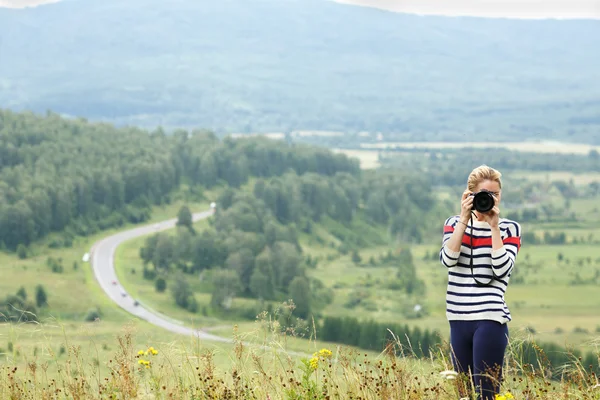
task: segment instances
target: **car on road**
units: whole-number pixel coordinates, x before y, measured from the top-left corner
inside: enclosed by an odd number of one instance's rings
[[[115,280],[113,280],[112,283],[112,285],[117,285],[117,281]]]
[[[127,295],[128,294],[124,291],[121,291],[121,293],[122,297],[126,297]]]
[[[135,299],[133,305],[136,306],[140,305],[138,304],[140,303],[136,300]]]

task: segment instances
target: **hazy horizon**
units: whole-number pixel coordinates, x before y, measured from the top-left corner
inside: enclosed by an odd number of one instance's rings
[[[360,6],[377,8],[395,12],[424,15],[457,16],[465,16],[499,18],[538,19],[600,19],[600,0],[555,0],[551,1],[533,0],[455,0],[451,2],[444,0],[411,0],[407,1],[397,0],[331,0],[339,3]]]
[[[565,19],[600,19],[600,0],[555,0],[551,1],[529,0],[456,0],[451,3],[445,0],[332,0],[338,3],[359,6],[377,8],[395,12],[422,15],[460,16],[486,17],[495,18],[544,19],[548,18]],[[62,0],[0,0],[0,7],[15,8],[33,7],[45,4],[54,3]]]

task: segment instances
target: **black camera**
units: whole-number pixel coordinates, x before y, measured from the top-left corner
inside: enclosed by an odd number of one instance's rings
[[[483,190],[477,193],[471,195],[474,196],[472,208],[476,210],[481,213],[486,213],[490,211],[495,205],[495,199],[492,193],[485,190]]]

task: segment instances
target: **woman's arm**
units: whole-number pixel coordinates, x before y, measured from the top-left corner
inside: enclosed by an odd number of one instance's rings
[[[470,218],[473,201],[473,196],[470,196],[471,192],[467,190],[462,194],[461,205],[461,215],[457,218],[449,218],[444,225],[444,234],[442,243],[442,247],[440,251],[440,260],[442,264],[449,268],[454,266],[457,264],[460,253],[463,238],[468,222]]]
[[[460,218],[452,218],[447,220],[444,226],[444,234],[442,243],[442,247],[440,250],[440,260],[442,264],[449,268],[456,265],[460,256],[460,252],[462,244],[462,240],[466,229],[466,223],[462,222]]]
[[[492,229],[492,244],[493,248],[492,255],[492,267],[494,275],[499,278],[502,278],[510,274],[514,267],[515,261],[521,245],[521,228],[519,224],[513,221],[512,224],[507,231],[507,236],[505,239],[501,239],[500,228]],[[496,230],[498,231],[497,233],[493,232]]]
[[[499,217],[500,211],[498,207],[498,198],[494,196],[496,204],[489,213],[483,215],[485,221],[490,225],[492,238],[492,252],[491,257],[493,274],[498,278],[503,278],[511,273],[521,244],[521,228],[518,223],[511,221],[511,225],[507,230],[506,238],[502,240],[501,232],[499,225]]]

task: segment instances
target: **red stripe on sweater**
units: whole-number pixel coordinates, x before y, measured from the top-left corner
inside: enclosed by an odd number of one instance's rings
[[[492,246],[492,237],[487,237],[485,238],[474,238],[472,243],[473,247]],[[519,237],[508,237],[503,240],[503,244],[511,244],[517,246],[517,251],[520,251],[521,241]],[[471,237],[466,234],[463,237],[462,244],[466,246],[471,246]]]
[[[521,243],[520,237],[508,237],[503,240],[504,245],[505,244],[512,244],[517,246],[517,251],[520,249]]]
[[[492,239],[491,237],[488,237],[484,238],[472,238],[472,246],[475,247],[488,246],[492,246]],[[471,246],[471,238],[469,235],[465,234],[464,236],[463,234],[462,244],[466,246]]]

